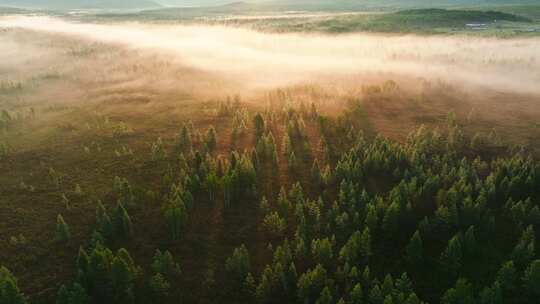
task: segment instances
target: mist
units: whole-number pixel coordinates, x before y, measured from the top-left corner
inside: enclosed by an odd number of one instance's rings
[[[117,45],[153,54],[168,54],[181,64],[198,70],[221,74],[241,82],[247,88],[264,88],[288,85],[332,77],[360,77],[374,75],[404,76],[429,80],[439,80],[454,84],[482,87],[500,91],[540,94],[540,38],[505,39],[456,36],[422,36],[410,35],[402,36],[375,34],[345,34],[336,36],[319,34],[269,34],[247,29],[218,26],[172,25],[152,25],[137,23],[108,24],[76,23],[50,17],[32,17],[8,16],[0,19],[0,27],[11,28],[20,28],[33,31],[59,34],[104,43]]]

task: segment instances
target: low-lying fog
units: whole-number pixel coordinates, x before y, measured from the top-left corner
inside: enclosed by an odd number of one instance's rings
[[[295,82],[316,79],[330,75],[341,76],[358,76],[370,74],[384,73],[429,79],[439,79],[452,83],[484,86],[497,90],[531,93],[540,93],[540,38],[512,39],[483,38],[456,36],[431,36],[362,34],[331,35],[307,34],[268,34],[245,29],[219,26],[196,26],[131,23],[111,24],[76,23],[50,17],[33,17],[9,16],[0,18],[0,27],[19,28],[43,32],[51,32],[106,43],[119,44],[131,48],[152,53],[173,55],[183,64],[204,71],[223,73],[244,82],[247,87],[285,85]],[[0,46],[3,52],[10,51],[4,46]]]

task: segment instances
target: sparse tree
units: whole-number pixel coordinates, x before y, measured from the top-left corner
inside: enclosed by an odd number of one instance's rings
[[[59,241],[65,241],[72,237],[71,236],[70,230],[62,215],[59,214],[57,217],[56,232],[56,239]]]

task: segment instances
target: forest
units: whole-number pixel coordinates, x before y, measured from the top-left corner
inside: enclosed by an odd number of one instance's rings
[[[537,303],[540,296],[540,253],[534,240],[540,228],[540,92],[537,86],[540,42],[536,37],[403,36],[401,31],[335,37],[321,33],[271,34],[206,20],[204,27],[163,24],[106,23],[106,18],[91,24],[60,21],[55,17],[2,17],[0,24],[0,158],[0,304],[276,303],[323,304],[518,304]],[[453,11],[447,20],[445,10],[404,10],[379,17],[406,26],[406,15],[451,27],[472,15],[536,24],[536,19],[500,12]]]

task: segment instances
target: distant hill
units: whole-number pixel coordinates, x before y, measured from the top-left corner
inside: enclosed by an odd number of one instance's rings
[[[318,9],[350,9],[373,8],[379,7],[382,8],[417,8],[440,7],[457,7],[478,6],[501,5],[527,5],[538,4],[539,0],[243,0],[247,3],[265,7],[288,7],[292,9]],[[235,0],[154,0],[166,6],[217,6],[231,2]]]
[[[151,0],[0,0],[0,6],[21,8],[44,9],[56,10],[75,9],[147,9],[160,7],[161,5]]]

